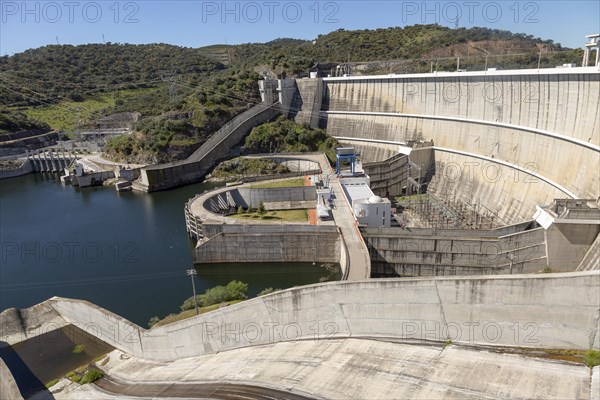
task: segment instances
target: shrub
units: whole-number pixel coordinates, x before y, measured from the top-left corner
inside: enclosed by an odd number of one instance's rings
[[[238,281],[231,281],[226,287],[226,293],[227,301],[242,300],[247,299],[248,284]]]
[[[204,294],[197,296],[199,306],[204,307],[231,301],[247,299],[248,284],[238,281],[232,281],[226,286],[216,286],[206,290]],[[184,301],[184,302],[180,307],[182,311],[195,309],[193,296]]]
[[[103,372],[96,369],[90,369],[83,377],[80,382],[82,385],[85,384],[94,382],[100,379],[104,376]]]
[[[158,316],[152,316],[148,322],[149,329],[150,328],[151,328],[157,323],[161,320],[160,319]]]
[[[79,344],[74,347],[72,352],[75,354],[78,354],[84,352],[85,348],[85,345],[81,344]]]
[[[584,360],[589,367],[592,368],[596,366],[600,365],[600,351],[596,350],[588,350],[584,355]]]

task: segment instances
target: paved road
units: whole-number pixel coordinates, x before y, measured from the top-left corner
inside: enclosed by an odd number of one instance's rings
[[[347,274],[347,280],[352,281],[368,279],[370,278],[371,263],[367,247],[359,231],[350,206],[347,202],[340,184],[334,174],[330,178],[330,186],[332,187],[335,197],[335,202],[336,206],[332,211],[333,217],[337,226],[340,230],[348,250],[349,260],[349,270]]]
[[[212,399],[235,400],[261,399],[270,400],[276,399],[295,400],[307,400],[316,398],[306,394],[295,393],[285,390],[243,384],[217,383],[178,383],[174,382],[164,383],[129,383],[115,379],[109,376],[108,375],[94,384],[104,391],[114,395],[127,396],[133,396],[145,398],[174,398],[197,399]]]

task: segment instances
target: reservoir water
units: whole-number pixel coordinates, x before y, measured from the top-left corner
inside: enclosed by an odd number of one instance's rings
[[[192,266],[191,244],[186,233],[183,206],[190,198],[216,185],[197,184],[170,191],[147,194],[133,192],[119,193],[112,188],[101,187],[80,189],[60,184],[54,175],[30,174],[25,176],[0,181],[0,311],[12,307],[25,308],[55,296],[88,300],[145,327],[151,316],[162,317],[179,311],[179,305],[192,294],[190,277],[185,272]],[[249,283],[249,297],[268,287],[283,288],[314,283],[327,279],[339,279],[339,274],[333,274],[317,264],[242,264],[238,265],[203,265],[198,267],[196,286],[198,293],[216,285],[224,285],[233,279]]]

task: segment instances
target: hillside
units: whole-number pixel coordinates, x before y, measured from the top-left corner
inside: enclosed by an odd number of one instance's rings
[[[223,65],[211,60],[202,54],[198,50],[163,44],[143,45],[126,45],[109,43],[76,46],[66,45],[53,45],[30,50],[8,57],[0,57],[0,78],[11,90],[4,91],[0,99],[0,104],[6,106],[37,106],[69,99],[75,101],[82,101],[91,94],[112,92],[120,90],[154,87],[176,74],[184,77],[191,83],[199,83],[205,75],[224,69]]]
[[[544,40],[523,34],[516,34],[506,31],[484,28],[467,28],[452,29],[436,25],[416,25],[403,28],[396,27],[383,29],[347,31],[343,29],[317,37],[315,41],[303,41],[292,39],[280,39],[262,44],[246,44],[235,46],[231,51],[233,64],[245,67],[262,66],[278,74],[283,73],[292,74],[305,72],[317,62],[326,63],[355,63],[373,61],[406,60],[427,60],[442,57],[465,57],[484,54],[491,55],[502,55],[522,53],[537,53],[542,49],[545,54],[568,50],[550,40]]]

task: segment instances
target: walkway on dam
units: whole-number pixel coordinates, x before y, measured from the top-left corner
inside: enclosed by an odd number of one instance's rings
[[[141,396],[152,399],[173,397],[229,399],[233,398],[314,399],[399,399],[422,398],[500,399],[513,398],[576,399],[588,397],[595,381],[586,365],[531,357],[498,350],[492,351],[464,346],[423,343],[397,343],[374,339],[332,339],[320,338],[325,340],[292,341],[256,347],[243,348],[204,356],[185,358],[170,362],[153,362],[141,360],[116,350],[109,354],[108,359],[99,363],[109,379],[97,382],[97,386],[70,384],[65,380],[57,385],[54,395],[57,399],[103,398],[122,398],[126,396]]]

